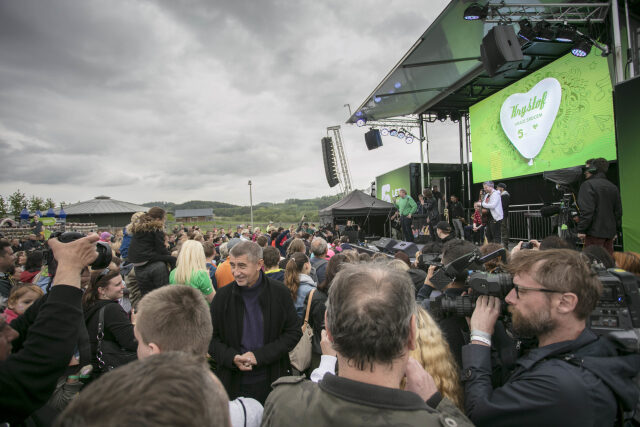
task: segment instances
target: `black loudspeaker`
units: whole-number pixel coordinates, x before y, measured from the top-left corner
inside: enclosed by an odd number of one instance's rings
[[[393,248],[394,251],[399,252],[403,252],[411,258],[414,258],[419,249],[414,243],[402,241],[403,242],[398,242]]]
[[[332,187],[336,186],[339,182],[337,173],[337,169],[334,149],[332,139],[333,138],[327,137],[321,139],[323,158],[325,169],[326,178],[329,186]]]
[[[378,248],[383,251],[385,250],[390,251],[392,251],[394,246],[398,243],[398,241],[390,238],[389,238],[384,237],[379,240],[371,243]]]
[[[365,133],[365,140],[368,150],[371,150],[376,149],[382,146],[382,140],[378,129],[372,129]]]
[[[518,66],[524,57],[516,34],[514,28],[510,25],[497,25],[491,29],[483,39],[481,47],[481,57],[484,68],[488,74],[492,77],[497,74]]]

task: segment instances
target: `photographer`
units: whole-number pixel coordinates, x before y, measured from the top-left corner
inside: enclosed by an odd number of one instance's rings
[[[501,300],[495,297],[480,296],[470,321],[471,343],[463,347],[463,380],[465,384],[465,407],[467,415],[477,426],[528,426],[551,425],[576,426],[612,426],[616,420],[618,403],[625,412],[634,409],[638,399],[638,390],[632,379],[640,370],[640,354],[624,354],[622,347],[607,337],[599,337],[586,327],[586,320],[594,308],[602,289],[602,284],[579,253],[567,249],[542,251],[520,251],[511,261],[509,269],[513,276],[513,287],[505,298],[512,314],[513,332],[520,337],[537,337],[539,346],[516,361],[515,369],[503,386],[494,388],[491,382],[492,365],[490,361],[491,341],[496,321],[501,313]]]
[[[55,389],[57,380],[63,373],[74,353],[79,336],[79,328],[83,320],[81,305],[81,271],[95,260],[98,255],[96,251],[96,243],[99,239],[95,233],[67,244],[60,243],[57,239],[49,239],[49,246],[58,264],[52,287],[49,293],[39,301],[35,302],[24,314],[13,321],[11,327],[0,317],[0,415],[0,422],[19,423],[44,404]],[[19,349],[10,355],[13,341]],[[32,322],[27,321],[30,317],[34,317]]]

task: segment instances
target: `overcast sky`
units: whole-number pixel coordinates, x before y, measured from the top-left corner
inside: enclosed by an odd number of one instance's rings
[[[328,126],[340,124],[355,188],[365,188],[377,175],[419,159],[419,147],[387,136],[381,149],[367,152],[363,136],[366,129],[344,124],[349,115],[344,103],[356,109],[445,7],[446,0],[299,1],[109,0],[21,0],[0,2],[0,194],[6,197],[18,188],[26,193],[68,202],[86,200],[102,194],[133,203],[163,200],[178,203],[199,198],[248,205],[248,179],[253,181],[254,203],[337,194],[337,187],[330,189],[325,180],[320,142]],[[431,153],[432,161],[457,161],[458,127],[439,123],[430,130],[430,138],[439,148]]]

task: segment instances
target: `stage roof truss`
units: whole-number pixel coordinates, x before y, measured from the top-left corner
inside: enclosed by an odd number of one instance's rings
[[[516,22],[524,19],[535,22],[540,21],[546,21],[552,23],[603,23],[606,19],[609,8],[609,3],[555,3],[537,4],[533,3],[511,4],[501,3],[488,3],[487,17],[483,21],[487,23],[507,23]]]

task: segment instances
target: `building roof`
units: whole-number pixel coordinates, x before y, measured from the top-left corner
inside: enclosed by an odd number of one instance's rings
[[[213,208],[203,208],[201,209],[190,209],[176,210],[174,216],[175,218],[196,217],[200,217],[213,216]]]
[[[349,215],[353,216],[358,215],[388,215],[390,211],[395,205],[370,196],[359,190],[354,190],[342,199],[335,203],[319,211],[319,216],[332,216]]]
[[[107,196],[98,196],[93,199],[65,206],[64,209],[67,215],[83,215],[106,214],[113,214],[142,212],[146,212],[150,209],[147,207],[127,202],[115,200]],[[60,210],[56,210],[56,214],[58,214]]]

